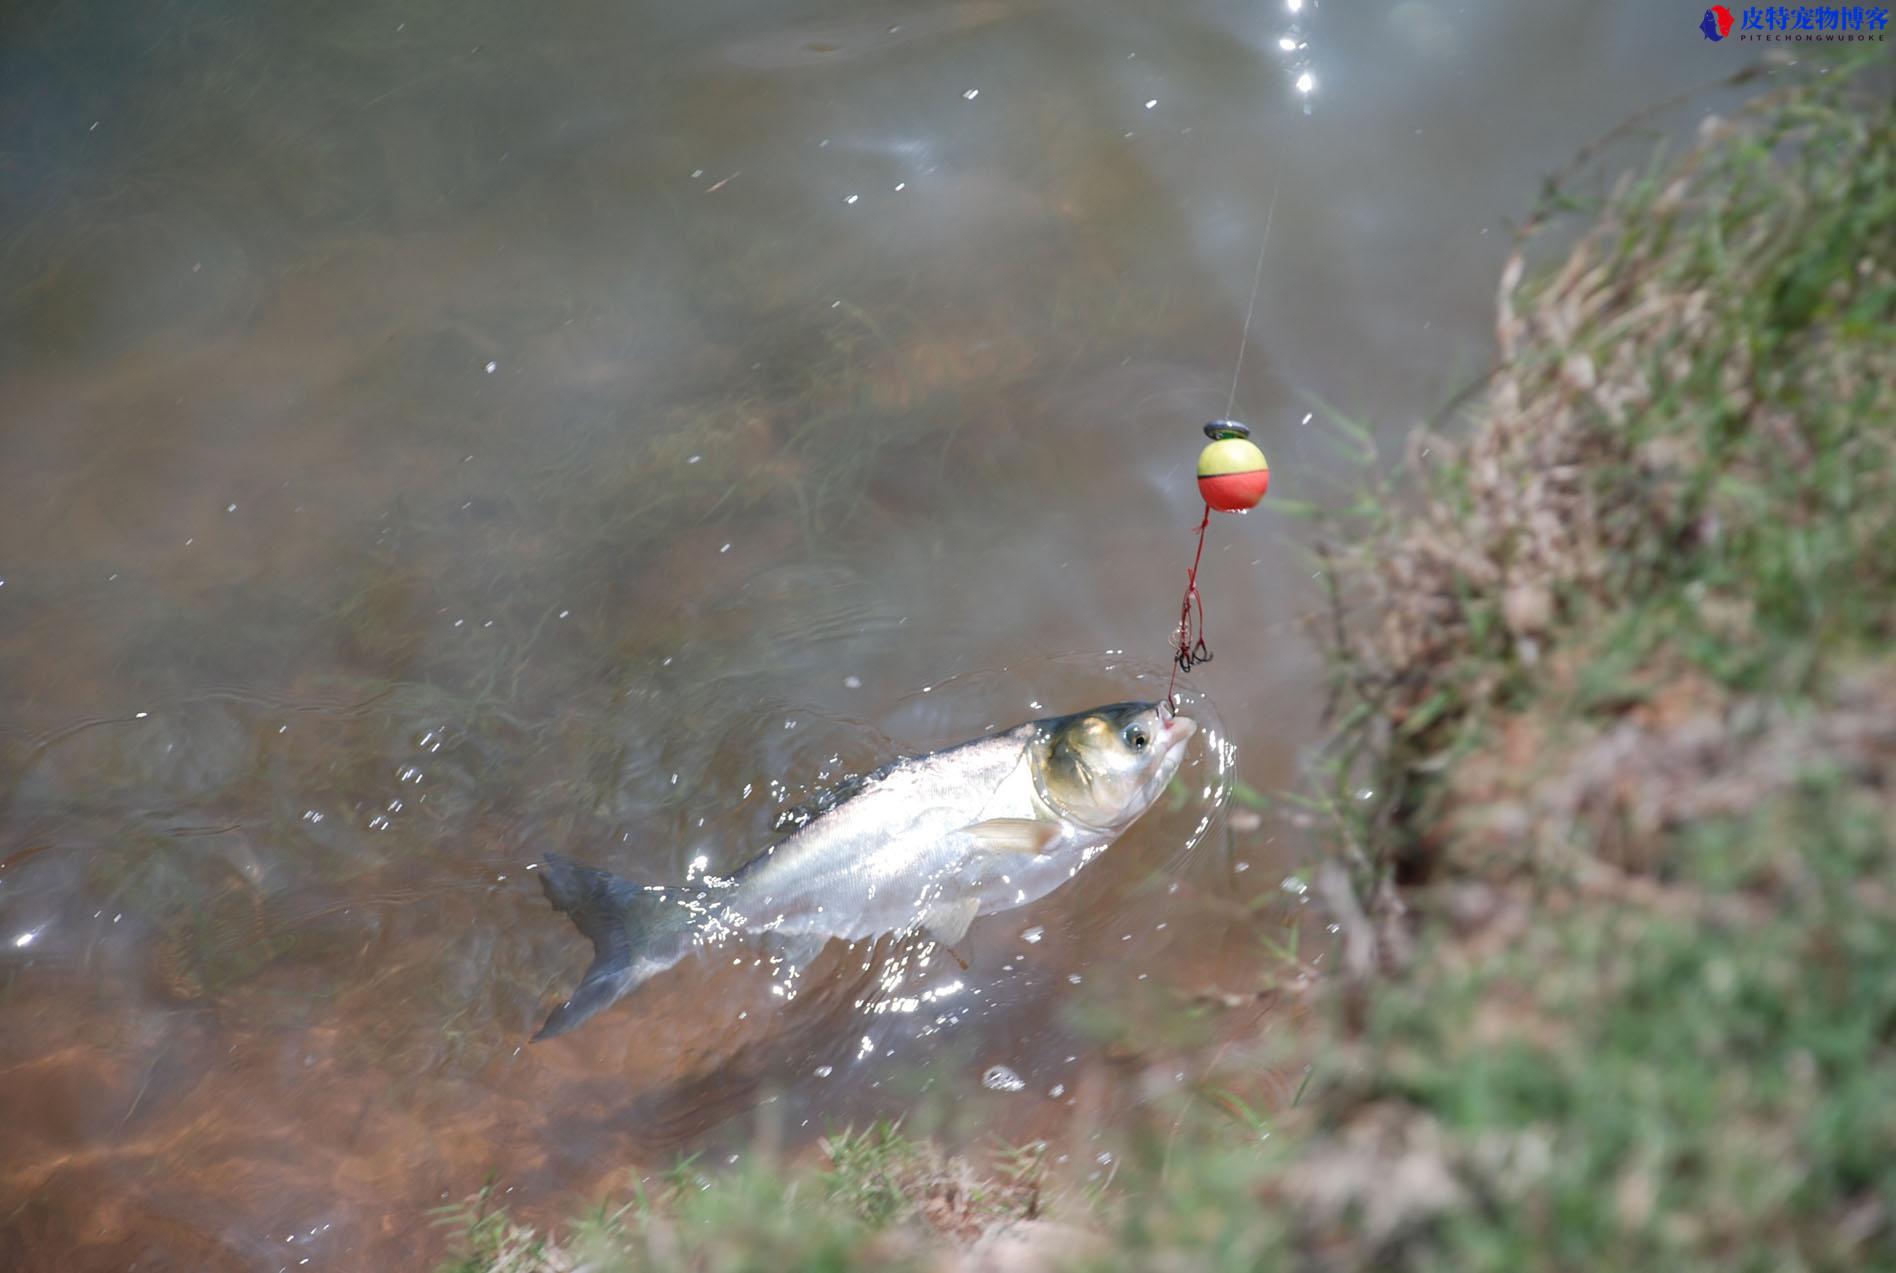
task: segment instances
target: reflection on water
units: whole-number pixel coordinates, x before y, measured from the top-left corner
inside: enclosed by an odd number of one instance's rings
[[[1332,464],[1313,398],[1406,428],[1487,361],[1486,305],[1506,214],[1553,159],[1641,103],[1726,69],[1698,38],[1657,41],[1642,6],[1522,13],[1505,6],[993,3],[505,7],[423,1],[395,6],[33,5],[0,19],[0,359],[0,1125],[0,1262],[12,1267],[371,1267],[426,1244],[419,1209],[500,1176],[532,1212],[695,1146],[927,1107],[960,1134],[1081,1135],[1102,1117],[1098,1005],[1161,1020],[1180,999],[1252,999],[1264,979],[1244,908],[1296,859],[1275,822],[1218,827],[1184,870],[1171,861],[1216,799],[1197,778],[1070,888],[971,932],[966,967],[914,952],[830,947],[787,1009],[744,964],[683,968],[570,1040],[523,1046],[585,954],[524,871],[549,846],[651,881],[733,866],[769,840],[779,816],[843,774],[1040,714],[1129,697],[1139,678],[1117,651],[1161,659],[1191,529],[1197,425],[1223,412],[1268,191],[1280,192],[1238,399],[1292,500]],[[1308,575],[1270,507],[1217,525],[1203,574],[1220,663],[1205,672],[1252,787],[1288,784],[1318,708],[1296,623]]]

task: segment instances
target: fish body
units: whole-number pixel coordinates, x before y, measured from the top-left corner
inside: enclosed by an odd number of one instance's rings
[[[548,897],[594,941],[596,959],[570,1000],[554,1009],[536,1039],[566,1032],[695,950],[744,934],[768,934],[794,950],[811,951],[832,937],[856,940],[921,930],[952,946],[977,915],[1023,906],[1057,889],[1120,836],[1152,803],[1176,771],[1196,723],[1147,703],[1124,703],[1037,721],[890,766],[863,782],[727,878],[679,888],[640,886],[549,853],[538,872]]]

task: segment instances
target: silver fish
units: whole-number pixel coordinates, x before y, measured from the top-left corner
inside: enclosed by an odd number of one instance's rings
[[[832,937],[853,940],[920,931],[949,947],[959,941],[977,915],[1020,907],[1052,892],[1108,847],[1153,803],[1179,767],[1197,723],[1148,703],[1128,702],[1038,721],[892,765],[835,797],[834,803],[727,878],[678,887],[641,886],[549,852],[537,871],[549,901],[572,919],[595,946],[595,959],[571,997],[553,1010],[535,1039],[566,1033],[694,951],[745,934],[767,934],[790,950],[812,951]]]

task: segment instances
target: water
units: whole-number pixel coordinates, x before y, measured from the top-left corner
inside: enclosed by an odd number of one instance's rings
[[[785,810],[840,773],[1037,715],[1124,697],[1162,659],[1198,509],[1190,477],[1201,422],[1224,413],[1266,205],[1277,200],[1236,404],[1273,461],[1276,500],[1311,498],[1344,468],[1322,401],[1400,436],[1489,363],[1493,280],[1536,180],[1630,110],[1734,68],[1739,55],[1639,6],[1127,4],[449,5],[41,5],[9,15],[0,48],[0,776],[0,1262],[12,1267],[366,1268],[415,1256],[422,1208],[500,1178],[530,1215],[771,1117],[794,1139],[848,1119],[927,1108],[950,1133],[1078,1134],[1113,1115],[1094,1023],[1101,1002],[1157,1016],[1194,994],[1241,998],[1267,976],[1230,900],[1271,893],[1297,852],[1275,820],[1217,828],[1185,871],[1161,870],[1208,810],[1207,781],[1046,903],[976,923],[967,961],[907,970],[910,1012],[863,1013],[861,952],[834,952],[787,1010],[742,966],[684,973],[558,1045],[522,1046],[586,956],[523,869],[548,846],[651,880],[741,863]],[[1216,662],[1195,679],[1216,701],[1251,787],[1290,785],[1321,706],[1299,620],[1316,594],[1290,522],[1268,507],[1214,524],[1203,577]]]

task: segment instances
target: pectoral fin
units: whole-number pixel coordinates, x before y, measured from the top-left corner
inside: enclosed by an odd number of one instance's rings
[[[928,908],[923,917],[923,925],[942,946],[952,947],[964,937],[977,913],[979,904],[978,899],[968,898],[961,901],[936,903]]]
[[[1034,819],[994,818],[965,827],[963,831],[975,840],[979,848],[992,853],[1017,853],[1040,854],[1046,852],[1060,833],[1059,823]]]

